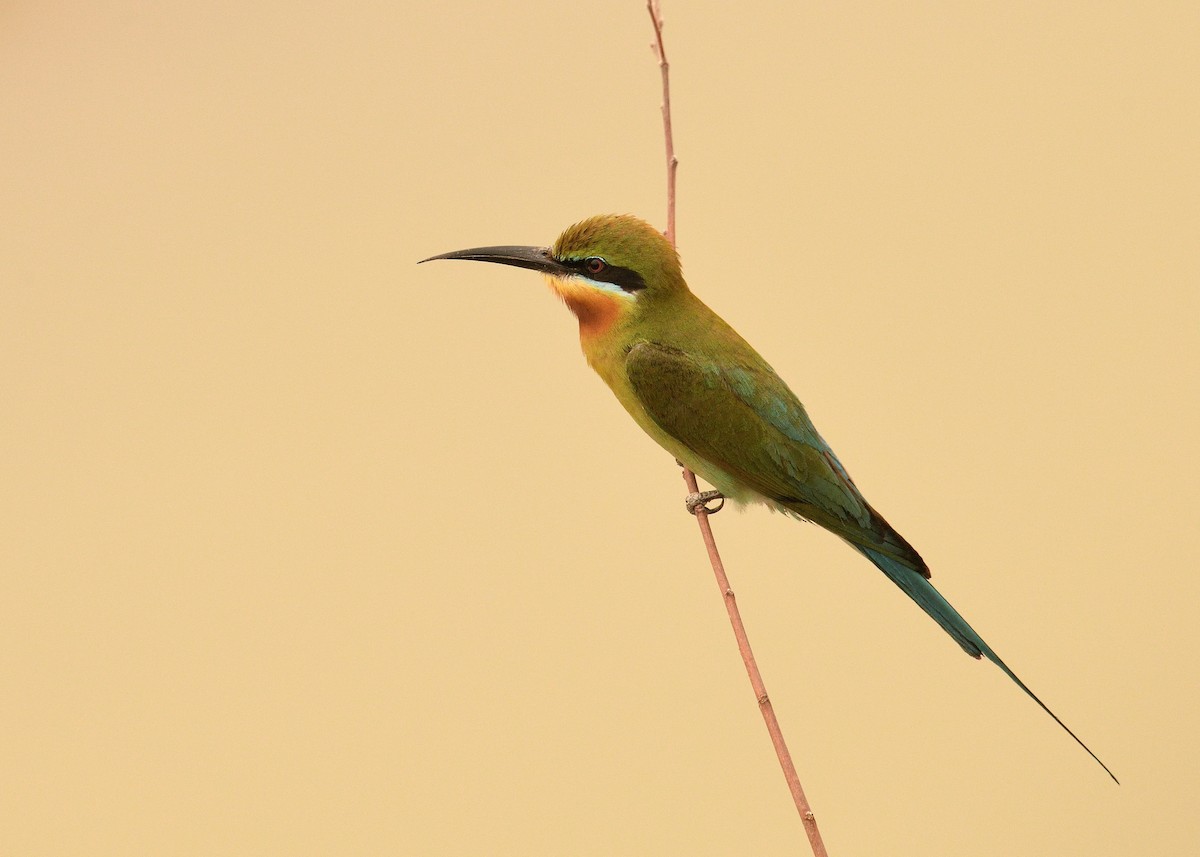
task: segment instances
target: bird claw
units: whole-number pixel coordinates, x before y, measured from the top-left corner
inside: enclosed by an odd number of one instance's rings
[[[718,512],[724,507],[725,498],[720,491],[714,490],[688,494],[684,500],[687,511],[695,516],[701,510],[710,515]],[[720,504],[711,508],[706,504],[715,500],[721,500]]]

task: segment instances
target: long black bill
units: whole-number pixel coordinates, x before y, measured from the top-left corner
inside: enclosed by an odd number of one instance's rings
[[[530,269],[550,274],[567,274],[572,270],[553,258],[548,248],[516,246],[494,246],[460,250],[429,257],[421,262],[445,259],[455,259],[490,262]]]

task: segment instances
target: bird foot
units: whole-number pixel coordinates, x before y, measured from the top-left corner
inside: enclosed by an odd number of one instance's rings
[[[724,507],[725,497],[718,490],[711,490],[688,494],[684,500],[687,511],[695,516],[702,509],[705,513],[710,515],[718,512]],[[711,508],[706,504],[715,500],[721,500],[720,505]]]

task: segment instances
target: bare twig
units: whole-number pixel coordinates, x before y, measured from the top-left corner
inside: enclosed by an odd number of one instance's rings
[[[733,591],[726,575],[709,522],[709,512],[702,504],[695,509],[695,515],[737,642],[754,693],[796,807],[801,817],[814,857],[828,857],[813,813],[807,801],[753,654]],[[655,50],[661,71],[663,96],[662,109],[665,140],[667,172],[667,228],[665,235],[672,245],[676,244],[675,217],[677,159],[674,153],[669,94],[669,67],[663,42],[661,9],[657,0],[647,0],[647,9],[653,22],[655,41],[652,46]],[[685,466],[682,474],[689,493],[698,494],[696,475]]]
[[[657,56],[661,72],[662,86],[662,103],[661,107],[664,129],[666,162],[667,166],[667,228],[664,234],[669,242],[674,246],[676,242],[675,215],[677,159],[674,153],[670,103],[669,68],[662,33],[663,24],[659,0],[647,0],[647,7],[653,23],[656,41],[651,45]]]

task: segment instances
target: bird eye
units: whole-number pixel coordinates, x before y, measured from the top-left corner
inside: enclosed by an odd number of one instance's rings
[[[588,257],[585,261],[586,270],[591,274],[596,275],[601,273],[607,268],[607,264],[602,258],[596,257]]]

